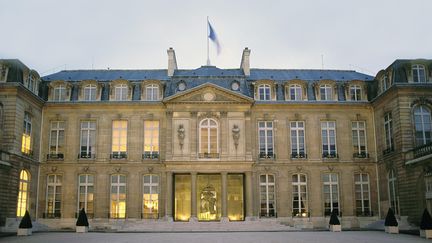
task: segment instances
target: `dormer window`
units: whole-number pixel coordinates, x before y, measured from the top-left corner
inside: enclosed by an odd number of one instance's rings
[[[178,90],[180,91],[184,91],[186,88],[186,83],[182,81],[178,83]]]
[[[360,85],[351,85],[349,90],[350,94],[351,101],[358,101],[362,100],[362,90]]]
[[[159,100],[159,86],[155,84],[148,84],[145,89],[146,95],[145,100],[150,101],[155,101]]]
[[[289,86],[289,90],[290,100],[294,101],[298,101],[303,99],[302,96],[302,86],[295,84],[296,85],[291,85]]]
[[[391,84],[391,82],[388,76],[389,75],[384,75],[381,79],[381,92],[383,92],[389,88],[390,88]]]
[[[65,101],[67,96],[67,92],[66,85],[62,84],[60,84],[54,87],[53,98],[54,101]]]
[[[320,100],[326,101],[330,101],[333,100],[333,87],[330,85],[328,84],[324,84],[326,85],[320,85]]]
[[[8,68],[5,66],[0,66],[0,82],[6,82],[7,80]]]
[[[422,65],[421,65],[415,64],[417,65],[412,65],[412,70],[413,82],[416,83],[424,83],[426,82],[425,67]]]
[[[117,84],[114,89],[115,95],[115,97],[114,95],[116,101],[123,101],[127,100],[128,94],[128,86],[125,84]]]
[[[271,100],[271,89],[270,85],[266,84],[265,84],[258,86],[258,96],[259,100],[263,101],[267,101]]]
[[[84,87],[83,93],[83,97],[84,101],[94,101],[96,100],[97,86],[93,84],[89,84]]]

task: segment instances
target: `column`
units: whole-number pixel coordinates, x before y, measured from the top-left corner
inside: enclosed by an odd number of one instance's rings
[[[246,220],[247,220],[253,217],[253,207],[252,184],[252,172],[249,171],[245,173],[246,180],[246,205]]]
[[[191,175],[191,216],[190,220],[191,222],[196,221],[198,221],[197,216],[197,178],[197,174],[196,172],[192,172]]]
[[[172,195],[173,197],[173,173],[171,172],[166,172],[167,189],[166,192],[166,206],[165,211],[166,213],[165,217],[167,221],[173,221],[173,215],[172,211],[173,207],[172,204],[173,200]]]
[[[189,130],[190,138],[190,156],[191,160],[196,160],[197,158],[198,153],[197,149],[198,147],[197,143],[198,139],[197,122],[197,114],[199,114],[195,111],[191,112],[190,113],[190,132]]]
[[[228,222],[229,221],[228,217],[227,213],[228,214],[227,210],[228,204],[227,206],[228,201],[227,180],[227,172],[223,172],[221,173],[222,179],[222,193],[221,197],[222,201],[222,216],[221,221],[226,222]]]

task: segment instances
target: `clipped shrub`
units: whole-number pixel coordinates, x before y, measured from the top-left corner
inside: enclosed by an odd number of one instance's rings
[[[22,218],[20,223],[19,226],[20,229],[28,229],[32,228],[32,224],[30,216],[28,211],[26,210],[24,217]]]
[[[398,226],[398,223],[394,214],[393,210],[390,207],[386,216],[384,225],[387,226]]]
[[[424,209],[424,211],[421,219],[420,228],[422,230],[431,230],[432,228],[432,219],[430,214],[429,213],[427,209]]]
[[[84,208],[80,210],[78,218],[76,224],[76,226],[87,226],[88,228],[89,224],[88,221]]]
[[[333,210],[331,214],[331,215],[329,223],[331,225],[340,225],[340,222],[338,218],[337,214],[335,210]]]

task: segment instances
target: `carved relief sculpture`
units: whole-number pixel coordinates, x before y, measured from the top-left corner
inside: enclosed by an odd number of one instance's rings
[[[180,124],[177,130],[178,135],[177,133],[177,135],[179,140],[179,144],[181,151],[183,148],[185,136],[185,129],[183,125],[184,124]]]
[[[239,144],[240,134],[240,128],[235,124],[232,129],[232,134],[234,142],[235,148],[237,150]]]

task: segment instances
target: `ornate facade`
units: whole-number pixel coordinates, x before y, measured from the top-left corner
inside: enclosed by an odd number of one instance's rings
[[[168,49],[168,70],[84,70],[62,71],[41,78],[17,60],[0,60],[0,80],[1,192],[0,226],[6,231],[27,208],[40,225],[55,228],[72,227],[79,209],[84,207],[94,226],[109,227],[122,220],[146,221],[219,221],[223,222],[268,219],[293,226],[311,228],[326,227],[331,211],[338,212],[344,227],[363,227],[382,218],[389,207],[394,208],[401,220],[417,222],[423,207],[431,207],[432,179],[430,181],[432,69],[430,60],[399,60],[373,77],[353,71],[337,70],[291,70],[255,69],[249,67],[250,49],[244,49],[239,69],[220,69],[214,66],[205,66],[192,70],[178,69],[174,49]]]

